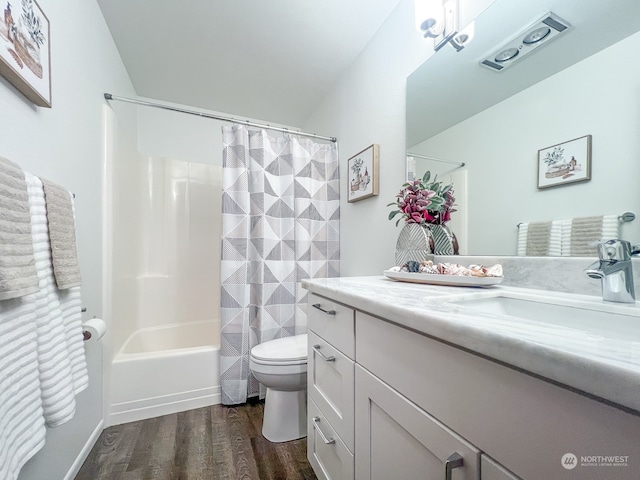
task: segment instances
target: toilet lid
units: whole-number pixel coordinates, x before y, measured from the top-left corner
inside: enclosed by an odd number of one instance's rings
[[[252,348],[251,355],[254,359],[265,361],[288,362],[307,360],[307,334],[293,336],[277,339],[265,342]]]

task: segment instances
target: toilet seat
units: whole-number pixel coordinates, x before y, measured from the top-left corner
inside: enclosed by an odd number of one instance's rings
[[[281,338],[265,342],[256,346],[251,349],[251,360],[255,363],[263,365],[301,365],[307,363],[307,334]]]

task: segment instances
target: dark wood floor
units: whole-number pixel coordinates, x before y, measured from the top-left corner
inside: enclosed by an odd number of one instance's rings
[[[317,479],[306,458],[306,439],[277,444],[268,442],[261,434],[263,402],[253,402],[242,406],[228,407],[218,405],[111,427],[104,430],[75,479],[78,480],[313,480]]]

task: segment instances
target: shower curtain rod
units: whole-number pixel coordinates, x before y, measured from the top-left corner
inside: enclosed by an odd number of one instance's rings
[[[432,157],[424,155],[407,152],[405,156],[409,156],[424,159],[431,160],[443,163],[451,164],[456,165],[460,167],[467,165],[463,162],[458,162],[440,159],[435,157]]]
[[[226,117],[210,113],[206,113],[182,107],[179,107],[159,102],[118,96],[108,93],[104,93],[105,100],[113,100],[131,103],[146,106],[164,109],[172,111],[194,115],[202,117],[240,124],[253,127],[271,130],[330,141],[336,143],[337,137],[330,137],[309,133],[292,130],[287,128],[271,126],[267,124],[263,124],[252,122],[248,120],[238,120],[231,117]]]

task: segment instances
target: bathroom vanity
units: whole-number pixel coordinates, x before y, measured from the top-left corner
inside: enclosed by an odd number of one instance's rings
[[[484,480],[543,479],[638,479],[640,474],[640,312],[637,305],[605,305],[600,298],[508,287],[481,289],[422,285],[394,282],[383,277],[351,277],[303,281],[309,291],[308,420],[308,458],[319,479],[480,479]]]

